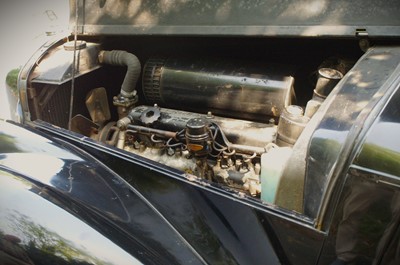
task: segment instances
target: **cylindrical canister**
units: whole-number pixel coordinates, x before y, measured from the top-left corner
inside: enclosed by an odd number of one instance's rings
[[[207,156],[211,151],[209,147],[210,136],[209,123],[206,119],[200,118],[193,118],[187,121],[185,134],[186,142],[188,150],[195,154],[197,156]]]
[[[320,68],[318,71],[319,76],[318,79],[316,86],[314,90],[314,95],[315,95],[321,98],[325,99],[333,89],[339,81],[343,78],[343,74],[339,71],[335,69],[331,68]]]
[[[292,103],[292,99],[294,95],[293,88],[294,78],[282,72],[279,68],[271,65],[267,67],[256,67],[249,63],[232,61],[224,59],[190,58],[171,58],[153,58],[147,61],[143,73],[143,92],[148,104],[156,103],[161,106],[198,112],[202,113],[209,111],[222,116],[267,122],[271,117],[279,117],[284,108]]]
[[[305,127],[309,121],[308,117],[304,116],[304,111],[300,106],[293,105],[289,106],[283,111],[279,120],[277,132],[277,138],[276,143],[280,146],[290,146],[294,145],[297,140]]]

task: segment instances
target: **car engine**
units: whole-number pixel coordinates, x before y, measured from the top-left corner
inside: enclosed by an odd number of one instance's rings
[[[41,60],[33,71],[28,99],[32,120],[40,119],[134,154],[182,171],[213,184],[258,198],[267,203],[274,203],[279,181],[292,150],[303,130],[329,94],[352,65],[342,58],[330,57],[322,61],[308,76],[313,80],[306,93],[295,89],[297,80],[291,66],[277,62],[259,63],[254,60],[238,59],[227,56],[195,56],[191,54],[137,56],[128,51],[116,49],[104,49],[99,43],[81,40],[76,43],[69,41],[50,50]],[[68,111],[71,104],[68,100],[72,95],[73,111]]]

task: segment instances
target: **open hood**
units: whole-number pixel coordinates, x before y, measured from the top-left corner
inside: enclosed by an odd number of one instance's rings
[[[115,0],[88,0],[84,1],[70,0],[70,30],[74,30],[77,22],[78,34],[93,35],[146,35],[150,34],[163,35],[235,35],[264,36],[317,37],[329,36],[338,37],[356,37],[360,36],[377,37],[400,37],[400,0],[357,0],[353,1],[343,0],[258,0],[254,1],[242,0],[229,0],[221,1],[203,0],[137,0],[133,1]],[[79,19],[75,19],[77,13]]]

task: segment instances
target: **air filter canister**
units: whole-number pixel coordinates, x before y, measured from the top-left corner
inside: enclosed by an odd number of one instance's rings
[[[274,66],[270,66],[270,69],[264,67],[254,66],[245,62],[202,58],[183,58],[166,57],[162,58],[150,58],[145,65],[143,73],[143,91],[148,104],[156,103],[161,106],[204,113],[211,111],[216,114],[229,117],[267,122],[272,117],[279,117],[284,108],[292,103],[292,99],[294,95],[293,88],[294,78],[284,74]]]

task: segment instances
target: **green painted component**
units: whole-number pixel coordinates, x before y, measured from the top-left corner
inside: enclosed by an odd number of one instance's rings
[[[18,69],[13,69],[10,71],[9,72],[6,77],[6,84],[8,88],[9,88],[13,95],[17,97],[18,94],[17,81],[20,70],[20,68],[16,68]]]
[[[284,147],[280,148],[275,148],[266,153],[262,154],[261,159],[261,166],[262,164],[261,173],[261,183],[262,187],[261,194],[261,199],[268,203],[275,204],[277,193],[278,188],[280,184],[285,166],[290,157],[292,153],[292,149],[289,147]]]

